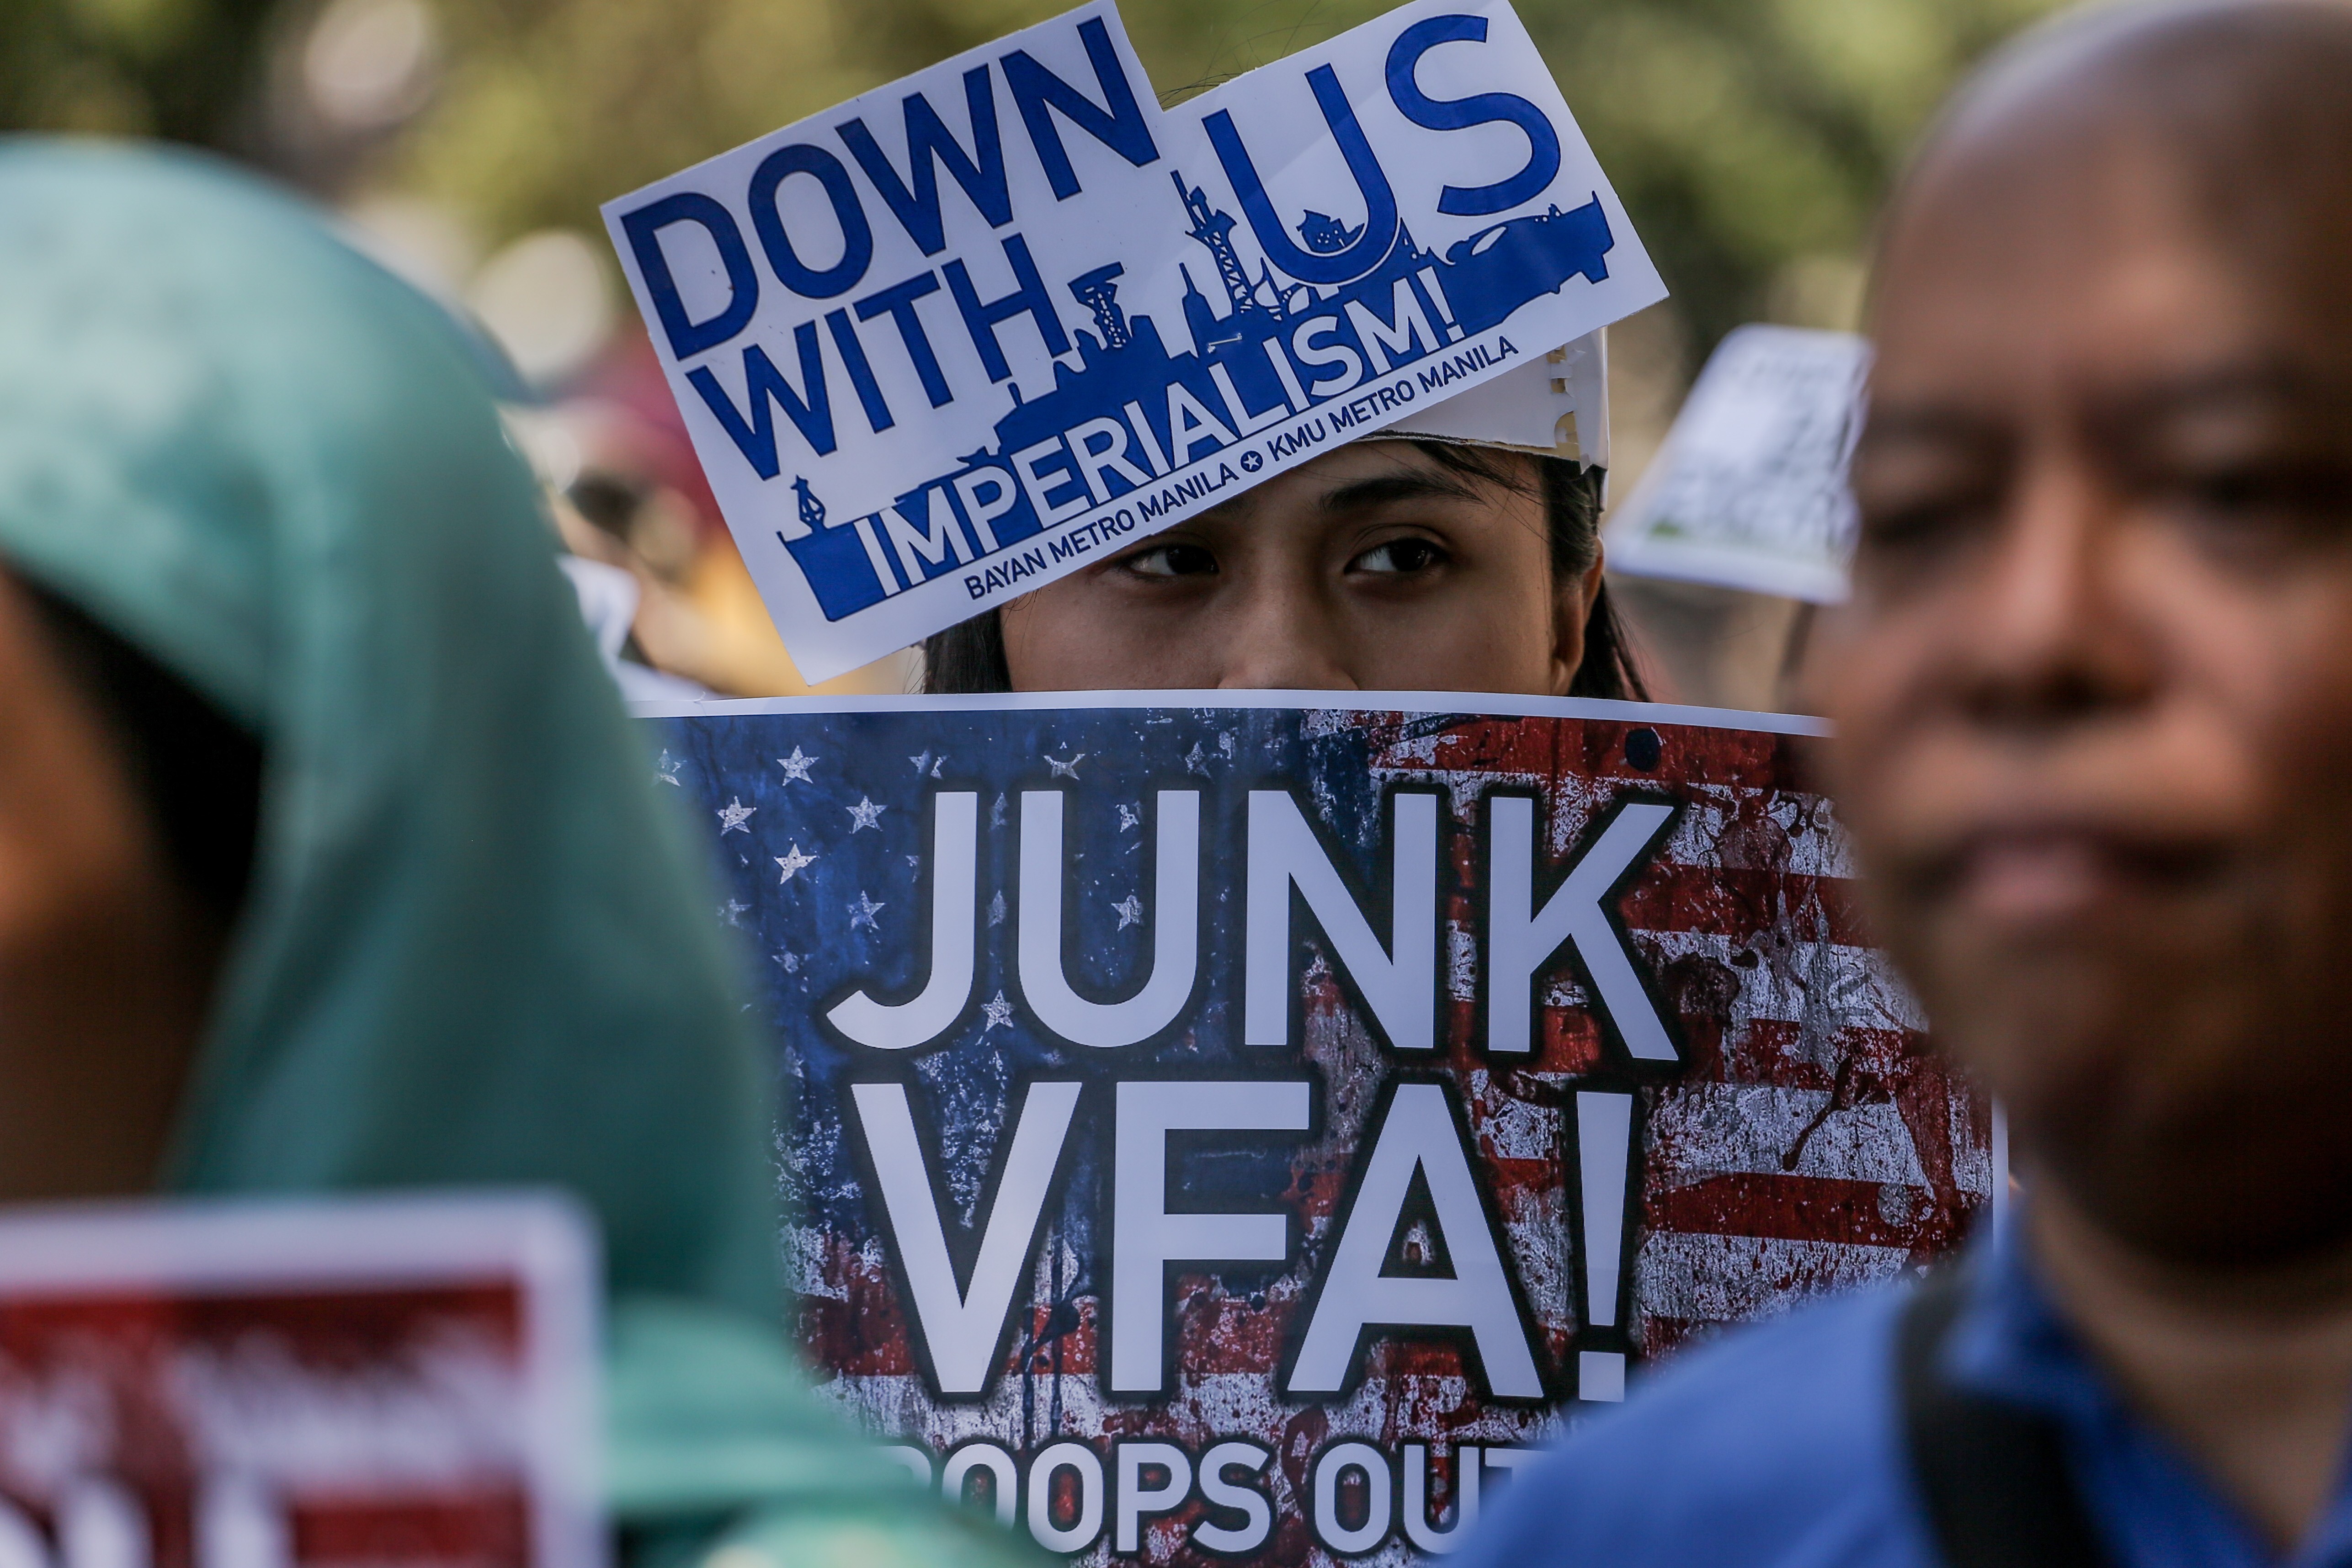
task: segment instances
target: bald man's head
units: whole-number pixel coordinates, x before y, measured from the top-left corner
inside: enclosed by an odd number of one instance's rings
[[[2211,244],[2277,280],[2331,300],[2346,293],[2335,281],[2345,243],[2352,242],[2352,5],[2316,0],[2190,0],[2190,4],[2106,5],[2071,14],[2032,32],[1996,57],[1951,102],[1892,204],[1886,231],[1888,262],[1923,224],[1930,242],[1953,224],[2044,224],[2053,205],[2085,200],[2094,210],[2115,199],[2114,186],[2157,183]]]
[[[2330,5],[2200,5],[2105,9],[2044,28],[2000,59],[1957,99],[1906,182],[1886,225],[1874,297],[1872,407],[1853,471],[1863,517],[1853,602],[1822,640],[1822,695],[1839,725],[1835,781],[1881,929],[1927,1004],[1939,1040],[2008,1102],[2021,1152],[2053,1193],[2138,1247],[2210,1261],[2351,1244],[2352,990],[2340,959],[2352,942],[2352,14]]]

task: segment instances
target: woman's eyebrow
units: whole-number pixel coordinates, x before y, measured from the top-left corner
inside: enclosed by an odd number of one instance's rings
[[[1393,502],[1437,497],[1474,501],[1479,497],[1472,486],[1449,476],[1416,472],[1370,477],[1338,486],[1323,494],[1318,506],[1326,514],[1373,507]]]

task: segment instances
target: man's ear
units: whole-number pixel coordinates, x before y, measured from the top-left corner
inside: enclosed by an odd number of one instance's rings
[[[1552,677],[1550,695],[1566,695],[1573,684],[1585,653],[1587,626],[1603,582],[1603,559],[1597,549],[1593,561],[1581,574],[1554,576]]]

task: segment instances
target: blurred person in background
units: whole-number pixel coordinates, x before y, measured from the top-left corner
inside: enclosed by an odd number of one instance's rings
[[[1937,1040],[2007,1106],[2024,1189],[2009,1221],[1927,1286],[1828,1304],[1689,1358],[1521,1479],[1468,1555],[1475,1564],[2340,1564],[2352,1562],[2352,1050],[2341,959],[2352,938],[2352,9],[2310,0],[2098,7],[2037,35],[1964,91],[1922,154],[1887,219],[1873,312],[1878,358],[1854,481],[1864,519],[1853,603],[1828,624],[1815,674],[1837,727],[1830,778],[1861,862],[1864,905],[1933,1019]]]
[[[0,142],[0,1200],[551,1184],[574,1192],[600,1216],[611,1291],[606,1472],[612,1513],[638,1562],[682,1564],[731,1547],[730,1563],[977,1563],[1010,1560],[1011,1543],[908,1494],[902,1474],[819,1410],[781,1339],[767,1053],[736,998],[710,900],[551,559],[554,547],[465,341],[436,306],[347,249],[299,204],[195,157],[66,143]]]
[[[1604,469],[1502,445],[1394,438],[1360,440],[1305,464],[1114,556],[930,638],[925,645],[926,689],[935,694],[1080,689],[1447,690],[1633,699],[1646,695],[1603,581],[1598,524]]]
[[[724,523],[650,342],[633,324],[581,375],[562,387],[544,406],[510,411],[550,486],[558,529],[573,559],[595,563],[586,574],[625,590],[627,599],[622,653],[614,666],[627,695],[659,698],[690,695],[682,681],[708,688],[701,695],[749,696],[906,692],[914,666],[911,655],[894,656],[812,688],[795,668]]]

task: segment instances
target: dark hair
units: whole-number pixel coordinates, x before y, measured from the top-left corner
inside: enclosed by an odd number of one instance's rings
[[[1600,550],[1598,528],[1603,471],[1554,456],[1532,456],[1546,516],[1551,570],[1556,579],[1579,576],[1591,568]],[[924,643],[924,691],[933,694],[999,693],[1013,690],[999,611],[992,610],[930,636]],[[1594,601],[1586,622],[1583,657],[1569,688],[1570,696],[1647,701],[1649,695],[1633,659],[1629,641],[1604,584]],[[1530,492],[1528,468],[1507,451],[1417,439],[1411,444],[1440,465],[1460,475],[1521,495]]]
[[[184,889],[225,927],[233,923],[246,898],[258,835],[263,754],[259,742],[203,695],[77,606],[28,579],[9,577],[33,607],[54,655],[100,711],[121,754],[128,780],[147,810],[173,873]]]

